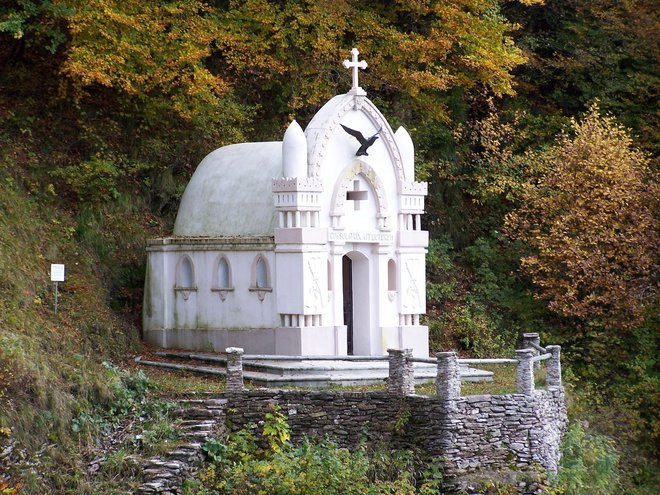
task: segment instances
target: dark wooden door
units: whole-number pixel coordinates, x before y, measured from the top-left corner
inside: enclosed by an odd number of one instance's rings
[[[347,327],[347,353],[352,356],[353,352],[353,301],[352,278],[352,260],[347,256],[343,256],[342,263],[343,296],[343,309],[344,323]]]

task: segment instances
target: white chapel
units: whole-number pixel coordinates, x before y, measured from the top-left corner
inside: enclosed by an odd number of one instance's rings
[[[428,357],[428,328],[419,323],[426,306],[425,260],[429,234],[420,227],[428,184],[414,181],[414,144],[403,126],[394,131],[358,83],[358,72],[367,66],[352,49],[352,59],[343,62],[352,72],[352,90],[325,103],[304,130],[293,120],[280,142],[242,143],[219,148],[204,158],[194,173],[182,197],[172,236],[149,241],[143,312],[143,338],[156,346],[219,352],[229,346],[244,347],[246,354],[303,355],[384,355],[388,348],[412,348],[415,356]]]

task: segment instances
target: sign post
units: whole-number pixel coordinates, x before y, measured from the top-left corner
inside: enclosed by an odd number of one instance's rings
[[[57,315],[58,301],[58,283],[65,280],[65,264],[51,264],[51,281],[55,282],[55,298],[54,311]]]

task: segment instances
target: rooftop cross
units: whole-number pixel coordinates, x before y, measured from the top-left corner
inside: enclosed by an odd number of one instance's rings
[[[352,61],[344,60],[343,64],[345,68],[352,68],[352,85],[351,92],[360,93],[365,93],[359,86],[358,81],[358,69],[367,69],[367,62],[363,60],[362,61],[358,61],[359,52],[356,48],[352,48],[351,52],[352,56]]]

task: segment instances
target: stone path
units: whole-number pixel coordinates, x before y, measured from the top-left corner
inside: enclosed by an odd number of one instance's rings
[[[183,400],[179,402],[182,406],[178,412],[183,429],[182,442],[174,451],[165,456],[160,456],[149,459],[143,465],[143,472],[145,476],[145,482],[135,491],[135,495],[176,495],[185,479],[195,473],[204,457],[202,447],[206,439],[211,436],[219,434],[224,427],[223,421],[226,403],[226,399],[199,399],[197,400]]]

